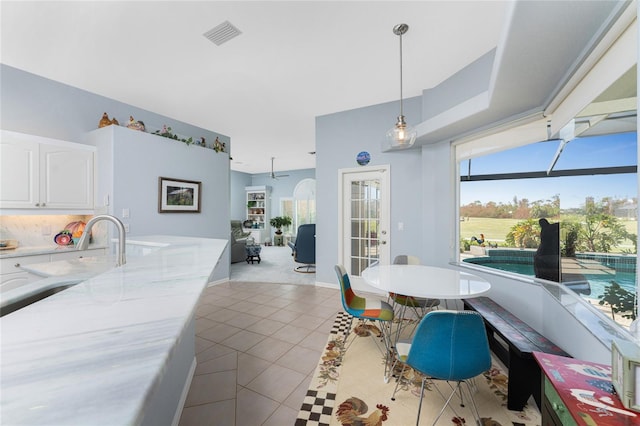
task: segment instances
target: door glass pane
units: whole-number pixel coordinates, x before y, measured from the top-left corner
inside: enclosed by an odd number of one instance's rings
[[[380,222],[380,204],[381,188],[380,181],[376,179],[374,180],[367,180],[353,181],[351,185],[350,200],[351,212],[350,243],[351,274],[357,276],[366,268],[371,264],[378,261],[379,256],[377,232]]]

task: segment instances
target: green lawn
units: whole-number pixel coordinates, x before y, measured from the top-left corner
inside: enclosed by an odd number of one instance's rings
[[[516,224],[523,220],[519,219],[509,219],[477,218],[471,217],[460,222],[460,234],[461,238],[470,241],[471,237],[475,236],[479,238],[481,233],[484,234],[486,241],[495,242],[502,245],[511,228]],[[629,233],[637,234],[637,222],[632,220],[621,220]],[[633,248],[633,246],[629,241],[625,241],[620,248],[612,250],[615,252],[622,248]]]
[[[486,240],[493,242],[503,243],[511,228],[516,224],[522,220],[518,219],[506,219],[478,218],[471,217],[460,222],[460,235],[462,239],[470,240],[473,235],[480,239],[480,233],[484,234]]]

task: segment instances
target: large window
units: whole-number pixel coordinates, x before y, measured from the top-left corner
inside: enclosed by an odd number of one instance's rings
[[[294,190],[293,197],[294,208],[293,225],[295,232],[300,225],[316,223],[316,210],[315,179],[308,178],[300,181],[296,186]]]
[[[295,218],[295,214],[294,203],[293,198],[289,197],[281,197],[280,200],[280,216],[287,216],[292,218],[292,225],[284,226],[282,230],[286,234],[294,234],[293,230],[296,229],[293,224],[293,218]]]
[[[533,109],[527,114],[514,114],[507,123],[479,129],[476,134],[454,142],[454,153],[459,171],[459,259],[490,271],[532,281],[549,291],[544,295],[552,297],[606,345],[636,319],[638,281],[636,277],[638,220],[637,133],[637,67],[638,47],[636,11],[628,8],[565,81],[559,81],[558,89],[540,111]],[[553,323],[545,318],[543,323]]]
[[[637,201],[637,132],[574,138],[568,144],[557,140],[531,144],[460,161],[460,260],[486,267],[562,283],[602,310],[620,324],[627,325],[636,317]]]

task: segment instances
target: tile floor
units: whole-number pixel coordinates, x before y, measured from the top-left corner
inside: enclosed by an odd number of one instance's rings
[[[230,282],[206,288],[196,312],[196,348],[197,366],[179,423],[180,426],[204,425],[229,426],[239,425],[246,426],[260,425],[271,426],[293,425],[303,399],[337,313],[341,309],[340,292],[336,289],[303,285],[247,282]]]

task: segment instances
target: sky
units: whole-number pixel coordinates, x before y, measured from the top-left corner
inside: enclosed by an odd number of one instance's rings
[[[460,204],[464,205],[477,201],[484,204],[490,201],[498,203],[511,203],[515,195],[520,199],[527,198],[530,202],[551,199],[556,193],[560,195],[561,209],[581,207],[589,195],[597,201],[605,197],[612,197],[618,199],[629,199],[637,197],[637,174],[624,174],[622,175],[606,175],[494,181],[466,182],[461,183]],[[553,170],[637,165],[637,146],[636,133],[624,133],[622,134],[583,138],[577,138],[566,144]],[[560,142],[556,140],[537,143],[477,158],[471,159],[471,175],[532,171],[547,171],[557,151]],[[468,170],[468,162],[464,160],[461,164],[461,174],[466,175]]]

